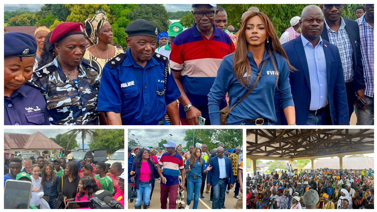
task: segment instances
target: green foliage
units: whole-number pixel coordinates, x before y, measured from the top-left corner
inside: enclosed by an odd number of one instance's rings
[[[93,141],[93,136],[94,136],[96,131],[92,129],[73,129],[65,133],[70,135],[72,139],[77,137],[80,133],[81,136],[82,144],[80,148],[84,148],[84,142],[88,136],[90,137],[90,141]]]
[[[232,25],[239,30],[240,24],[242,14],[248,10],[251,6],[258,7],[260,11],[264,13],[269,16],[274,25],[277,35],[280,37],[285,30],[290,27],[290,19],[295,16],[301,16],[301,10],[308,4],[252,4],[254,5],[248,4],[220,4],[220,6],[224,7],[227,12],[228,18],[228,25]],[[354,20],[356,17],[354,13],[355,9],[358,5],[355,6],[350,4],[344,6],[344,10],[342,14],[343,17],[349,18]]]
[[[129,16],[130,20],[144,19],[149,21],[156,25],[159,29],[161,31],[167,31],[169,26],[169,23],[168,14],[165,8],[162,4],[139,4],[138,7],[133,10]]]
[[[62,21],[66,21],[67,18],[71,12],[70,11],[64,4],[46,4],[41,7],[41,11],[35,13],[42,17],[39,17],[42,19],[46,17],[51,14],[59,20]]]
[[[167,140],[162,140],[162,141],[158,143],[158,148],[162,148],[164,149],[166,148],[162,145],[167,143]]]
[[[115,20],[109,20],[112,25],[112,28],[114,36],[114,43],[118,44],[124,48],[125,50],[127,46],[125,39],[127,35],[125,32],[125,28],[133,21],[128,17],[130,13],[138,7],[137,5],[133,4],[129,4],[119,5],[111,4],[109,5],[112,16]]]
[[[60,20],[56,19],[55,18],[54,23],[48,28],[52,31],[58,24],[63,23],[63,21],[58,21]]]
[[[262,161],[258,159],[256,162],[256,166],[257,165],[264,163]]]
[[[110,12],[110,8],[108,5],[104,4],[66,4],[65,6],[69,9],[70,13],[66,19],[67,22],[79,22],[84,23],[84,21],[88,18],[89,18],[93,17],[96,12],[101,9],[102,10],[106,13],[110,21],[112,18]]]
[[[175,12],[168,12],[168,16],[170,20],[175,20],[180,19],[184,16],[192,12],[190,11],[179,11]]]
[[[270,162],[266,163],[270,165],[268,169],[270,173],[271,172],[275,172],[277,168],[278,169],[282,169],[284,170],[286,169],[286,165],[284,161],[276,160],[274,161],[268,161]]]
[[[122,129],[96,129],[93,135],[93,140],[89,144],[90,149],[97,149],[106,150],[108,154],[112,154],[116,151],[120,149],[124,149],[124,130]]]
[[[137,147],[138,145],[138,144],[134,139],[130,139],[129,137],[128,146],[132,148],[132,149]]]
[[[54,138],[49,138],[52,140],[56,143],[64,148],[65,153],[67,153],[68,150],[72,150],[78,147],[79,147],[75,138],[75,135],[73,138],[71,135],[67,134],[59,134]],[[68,144],[69,142],[69,146]]]
[[[21,8],[15,11],[5,11],[4,14],[4,23],[8,23],[11,18],[14,17],[24,14],[33,14],[33,12],[32,12],[27,8]]]
[[[224,147],[227,149],[235,148],[239,146],[243,147],[242,146],[242,130],[238,129],[190,129],[185,131],[186,137],[182,140],[187,141],[185,149],[188,149],[190,145],[194,145],[194,147],[196,143],[206,144],[208,149],[211,151],[213,149],[217,147],[219,142],[220,142],[224,143]]]
[[[307,164],[311,162],[311,160],[309,159],[302,159],[300,160],[295,160],[293,163],[293,168],[296,169],[300,170],[304,168]]]
[[[49,27],[54,24],[55,20],[59,20],[51,13],[49,14],[45,17],[46,18],[40,19],[38,20],[37,23],[38,26],[44,26]]]
[[[9,19],[8,24],[8,26],[34,26],[36,24],[37,20],[33,18],[33,14],[29,13],[23,13],[25,14],[18,15],[13,17]]]
[[[193,14],[191,12],[185,15],[180,19],[180,23],[181,23],[183,27],[188,28],[192,27],[194,25],[195,21]]]

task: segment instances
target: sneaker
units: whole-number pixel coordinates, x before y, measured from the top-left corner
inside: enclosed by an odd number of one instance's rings
[[[190,205],[186,205],[185,209],[189,209]]]
[[[239,199],[239,196],[233,196],[237,199]]]
[[[202,195],[201,194],[201,199],[205,199],[206,198]]]
[[[225,206],[220,209],[227,209]]]
[[[226,193],[229,194],[229,190],[226,190]]]

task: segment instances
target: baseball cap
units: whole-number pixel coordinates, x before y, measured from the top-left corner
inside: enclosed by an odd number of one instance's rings
[[[24,178],[28,179],[28,181],[32,181],[30,175],[28,173],[24,172],[19,172],[21,173],[17,174],[15,179],[17,180],[21,180],[19,179]]]
[[[68,161],[69,160],[73,159],[73,155],[72,154],[68,154],[67,157]]]
[[[166,147],[174,147],[175,148],[176,147],[176,143],[172,141],[167,141],[167,144],[163,144],[165,148]]]

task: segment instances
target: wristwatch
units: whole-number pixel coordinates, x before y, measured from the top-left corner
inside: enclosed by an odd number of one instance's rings
[[[187,112],[189,112],[187,111],[191,108],[189,107],[192,107],[192,104],[187,104],[189,105],[184,106],[184,111]]]

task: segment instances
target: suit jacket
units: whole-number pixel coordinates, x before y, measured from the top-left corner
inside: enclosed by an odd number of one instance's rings
[[[212,186],[218,185],[217,184],[219,180],[220,171],[219,168],[218,157],[214,157],[210,159],[209,164],[209,165],[213,167],[208,173],[207,176],[207,183],[208,183]],[[235,180],[234,179],[233,173],[231,160],[227,157],[224,156],[226,169],[227,180],[227,184],[234,184]]]
[[[284,44],[283,45],[288,57],[290,64],[298,70],[290,72],[290,79],[292,94],[295,106],[296,114],[296,125],[304,125],[306,124],[310,108],[311,92],[309,70],[301,37],[301,36]],[[327,79],[328,93],[328,102],[331,121],[333,125],[349,125],[349,120],[347,98],[341,61],[338,49],[337,47],[324,40],[323,41],[323,47],[326,60]],[[286,123],[285,118],[282,122]]]
[[[352,56],[353,64],[354,75],[353,82],[353,87],[354,91],[356,91],[360,89],[365,89],[365,83],[363,71],[362,58],[360,46],[360,37],[359,28],[357,22],[353,20],[349,19],[343,17],[344,20],[346,25],[345,28],[350,40],[353,52],[353,58]],[[323,40],[329,41],[328,32],[326,27],[324,23],[324,25],[323,30],[321,36]],[[356,99],[355,95],[350,96],[354,99]]]

